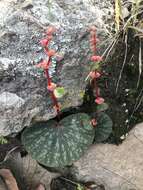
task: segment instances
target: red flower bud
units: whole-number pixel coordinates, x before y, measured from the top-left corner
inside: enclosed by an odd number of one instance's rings
[[[91,61],[95,62],[100,61],[102,61],[102,57],[100,56],[92,56],[91,59]]]
[[[97,123],[97,120],[96,119],[92,119],[91,121],[91,125],[94,127],[96,127]]]
[[[102,75],[98,72],[96,71],[91,71],[89,74],[89,76],[93,79],[98,78]]]
[[[54,91],[57,85],[55,83],[51,83],[51,84],[47,86],[47,89],[52,92]]]
[[[103,104],[105,100],[101,97],[97,97],[95,101],[97,104]]]
[[[45,50],[46,54],[50,57],[54,56],[56,53],[56,51],[52,49],[50,50]]]
[[[48,62],[45,60],[41,61],[38,65],[37,63],[36,67],[41,68],[45,70],[46,69],[48,69]]]
[[[40,44],[44,47],[48,45],[49,41],[48,39],[42,39],[40,42]]]

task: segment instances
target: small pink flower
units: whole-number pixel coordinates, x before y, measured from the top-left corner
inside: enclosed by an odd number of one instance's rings
[[[91,59],[91,61],[95,62],[100,61],[102,61],[102,57],[100,56],[92,56]]]
[[[40,42],[40,44],[44,47],[46,47],[48,45],[49,41],[48,39],[42,39]]]
[[[92,119],[91,121],[91,125],[94,127],[96,127],[97,123],[97,120],[96,119]]]
[[[41,68],[45,70],[46,69],[48,69],[48,62],[45,60],[42,61],[38,64],[36,66],[37,68]]]
[[[47,89],[52,92],[56,89],[57,85],[55,83],[51,83],[51,84],[47,86]]]
[[[97,71],[91,71],[89,74],[89,76],[93,79],[98,78],[102,75]]]
[[[50,57],[54,56],[56,53],[56,51],[52,49],[50,50],[45,49],[45,53]]]
[[[97,97],[95,101],[97,104],[103,104],[105,100],[103,100],[105,99],[101,97]]]

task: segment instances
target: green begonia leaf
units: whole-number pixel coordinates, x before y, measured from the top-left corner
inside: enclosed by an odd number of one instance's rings
[[[107,139],[110,135],[112,131],[112,124],[113,126],[111,118],[106,114],[102,112],[99,114],[99,116],[97,120],[97,125],[95,129],[95,142],[101,142]]]
[[[51,167],[61,167],[72,164],[73,161],[77,160],[83,155],[84,151],[88,148],[90,144],[92,144],[94,138],[95,130],[90,123],[90,118],[87,114],[81,113],[77,113],[79,114],[73,114],[64,118],[59,122],[54,121],[56,120],[50,120],[46,122],[40,122],[35,124],[31,127],[26,129],[23,134],[22,137],[22,141],[26,149],[32,157],[40,163],[46,166]]]

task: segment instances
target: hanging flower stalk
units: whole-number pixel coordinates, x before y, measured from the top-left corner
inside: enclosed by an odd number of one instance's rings
[[[57,29],[53,27],[49,27],[47,30],[46,34],[46,38],[42,39],[40,42],[40,43],[44,49],[45,54],[47,55],[47,59],[43,60],[38,64],[37,63],[36,67],[41,68],[44,70],[46,78],[47,78],[47,88],[50,93],[52,101],[53,101],[54,108],[55,108],[58,114],[59,114],[60,108],[59,104],[57,100],[57,98],[54,93],[54,92],[57,87],[58,86],[54,83],[53,83],[49,73],[49,67],[51,66],[52,62],[52,57],[57,55],[56,51],[52,49],[49,49],[48,44],[49,46],[49,44],[53,38],[53,34],[56,30]]]
[[[97,50],[96,48],[98,40],[96,36],[96,27],[94,26],[93,25],[90,29],[90,47],[93,54],[94,55],[92,55],[90,60],[95,63],[98,62],[102,61],[102,57],[97,55],[96,54],[96,50]],[[101,74],[99,70],[100,69],[96,69],[92,71],[89,74],[89,76],[94,84],[96,93],[96,97],[95,102],[98,104],[100,104],[104,103],[104,100],[101,96],[100,98],[100,93],[99,88],[97,83],[97,79],[101,77]]]

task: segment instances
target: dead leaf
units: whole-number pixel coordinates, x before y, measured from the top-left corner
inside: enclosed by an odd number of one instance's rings
[[[45,187],[41,184],[35,189],[38,190],[45,190]]]
[[[4,180],[6,185],[7,185],[8,190],[19,190],[15,179],[13,175],[9,169],[0,169],[0,176],[3,177]]]

